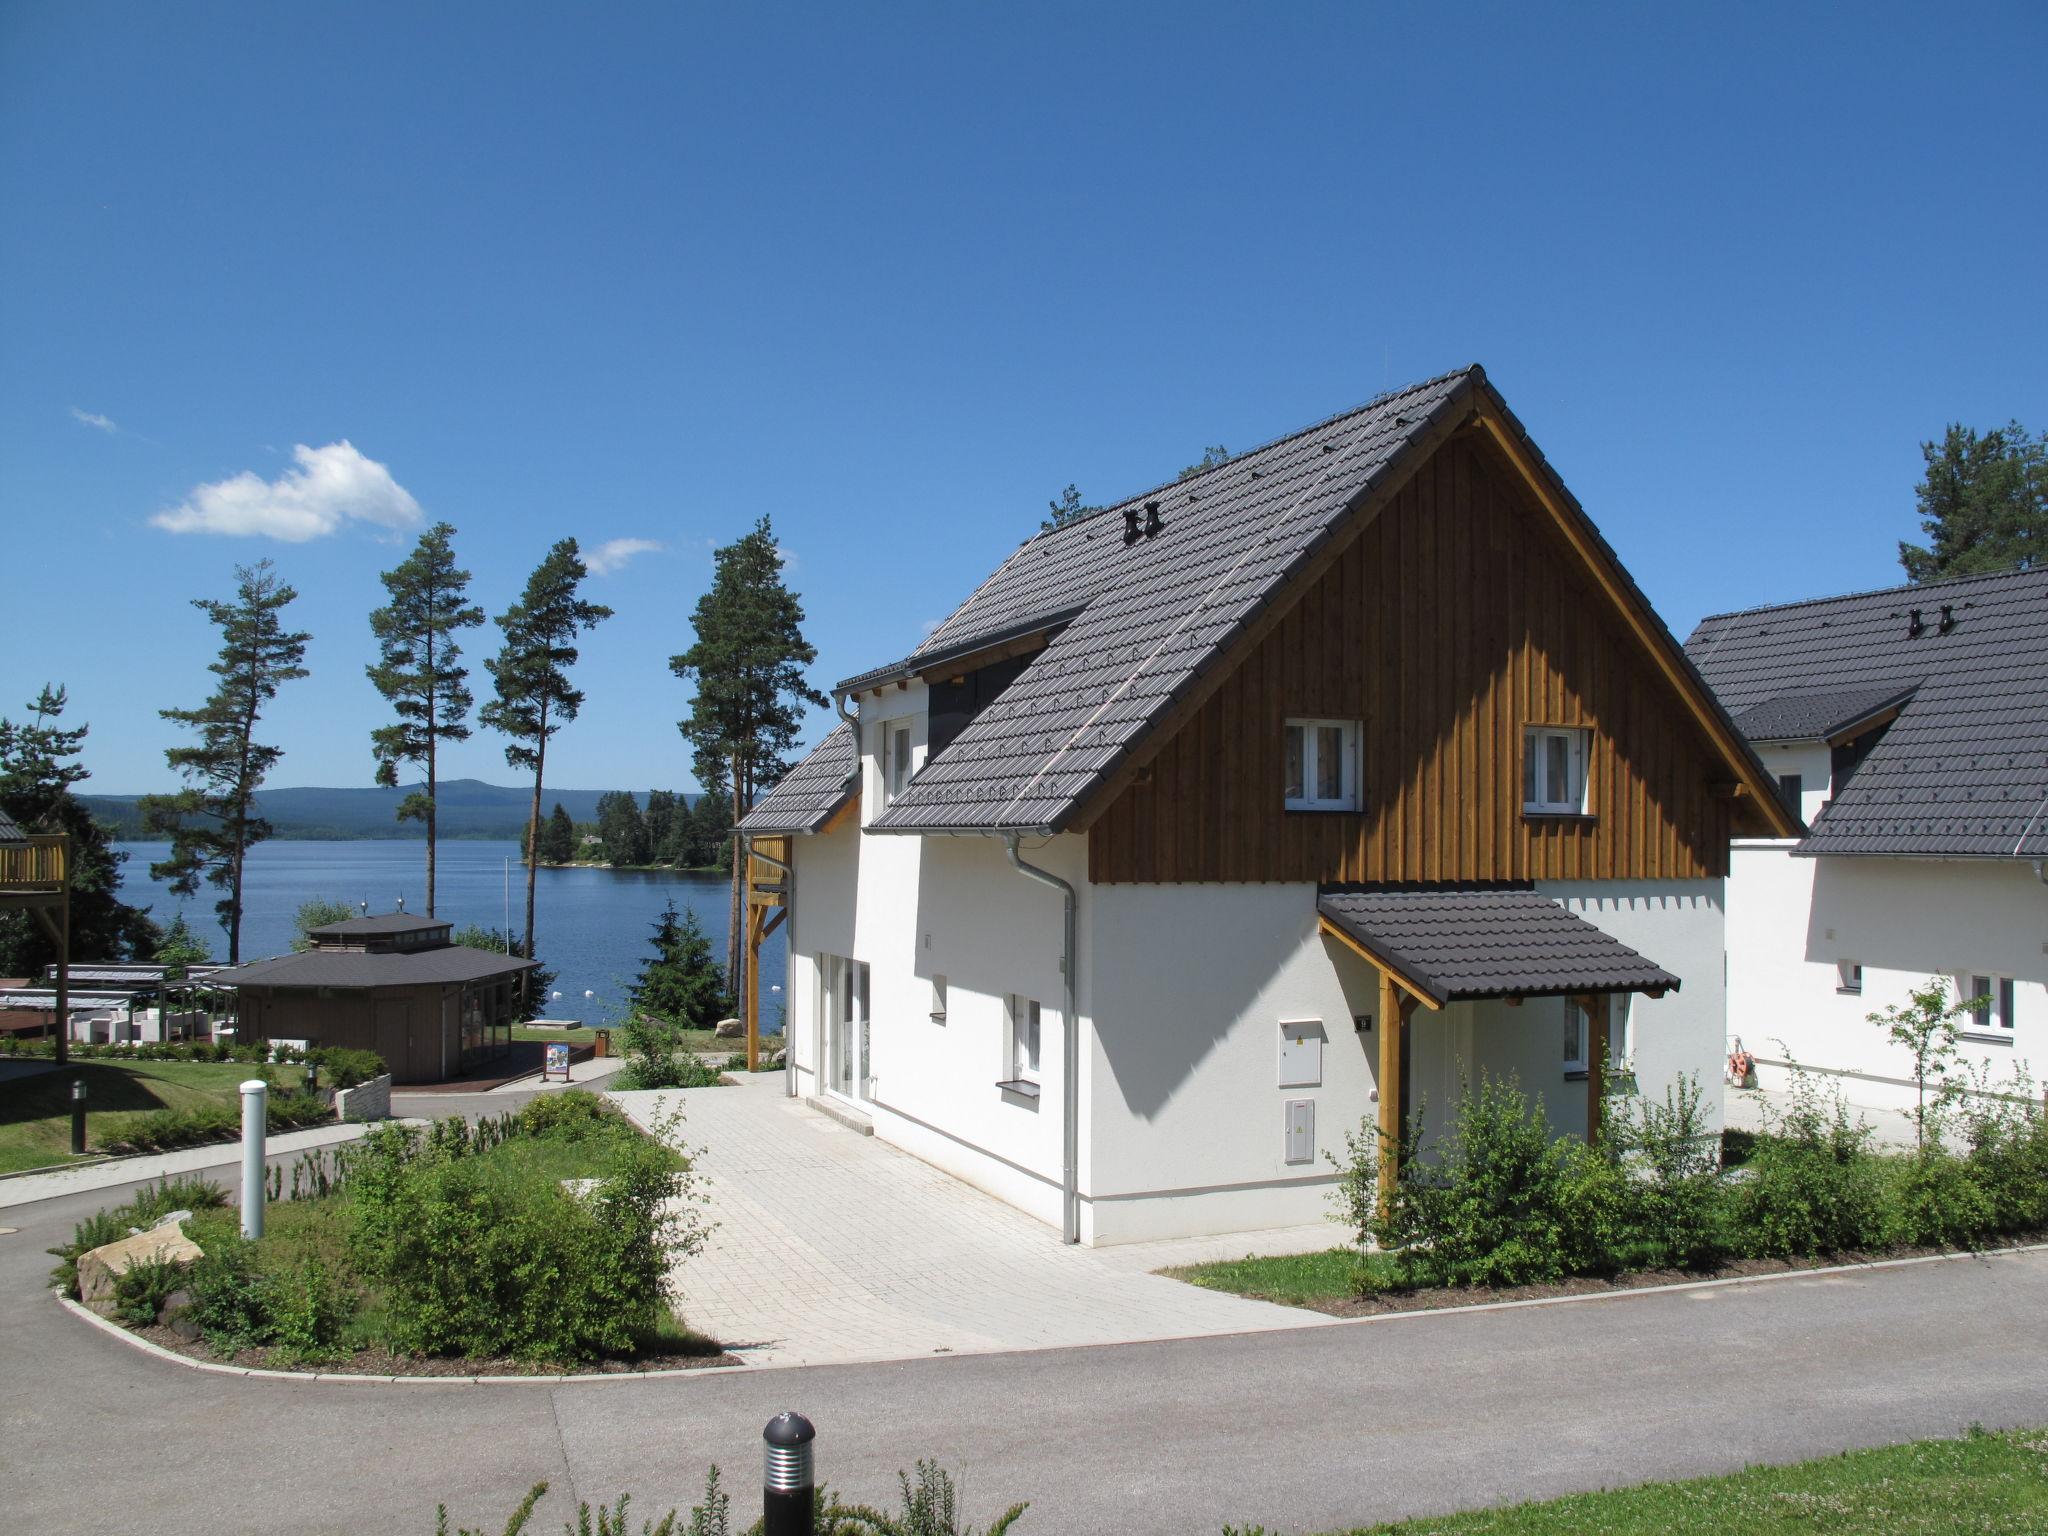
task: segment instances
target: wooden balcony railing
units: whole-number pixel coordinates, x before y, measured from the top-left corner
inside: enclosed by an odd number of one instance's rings
[[[25,843],[0,843],[0,891],[60,890],[65,883],[67,839],[64,835],[30,835]]]

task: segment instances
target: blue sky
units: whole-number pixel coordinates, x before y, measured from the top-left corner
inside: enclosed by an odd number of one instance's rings
[[[167,787],[159,707],[199,701],[214,641],[186,597],[228,593],[234,564],[270,555],[299,590],[314,677],[288,688],[269,723],[281,784],[369,784],[368,622],[411,515],[454,522],[481,603],[500,612],[553,538],[656,542],[591,586],[618,613],[584,648],[585,716],[556,740],[550,778],[574,787],[685,785],[684,690],[668,673],[717,544],[770,513],[809,611],[821,685],[906,651],[1017,542],[1070,480],[1098,501],[1153,484],[1215,442],[1240,450],[1407,381],[1480,360],[1677,632],[1726,607],[1897,582],[1923,440],[1949,421],[2048,423],[2040,170],[2048,138],[2048,9],[2002,7],[970,6],[93,5],[0,5],[0,519],[9,574],[0,709],[13,714],[45,677],[69,684],[100,791]],[[444,774],[515,780],[483,732],[444,759]],[[300,540],[202,530],[256,510]]]

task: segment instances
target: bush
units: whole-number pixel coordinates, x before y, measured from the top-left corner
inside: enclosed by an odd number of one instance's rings
[[[164,1109],[139,1115],[111,1134],[100,1137],[100,1150],[118,1154],[157,1152],[235,1139],[240,1136],[241,1122],[239,1105],[209,1105],[185,1110]],[[319,1096],[303,1092],[272,1093],[267,1104],[266,1133],[272,1135],[326,1122],[333,1118],[334,1109]]]
[[[637,1013],[623,1026],[623,1042],[629,1063],[613,1078],[615,1088],[626,1091],[676,1089],[719,1085],[722,1081],[719,1070],[708,1065],[695,1054],[681,1049],[681,1035],[676,1026]]]
[[[1936,1146],[1910,1157],[1887,1161],[1892,1186],[1886,1193],[1892,1240],[1914,1245],[1942,1247],[1968,1247],[1997,1231],[1995,1204],[1978,1182],[1970,1163]]]
[[[586,1090],[566,1089],[538,1095],[528,1101],[519,1112],[519,1123],[526,1134],[536,1136],[556,1136],[579,1141],[594,1133],[611,1131],[624,1125],[622,1119],[596,1095]]]
[[[1622,1267],[1705,1269],[1721,1263],[1730,1253],[1729,1202],[1717,1162],[1717,1144],[1704,1112],[1704,1094],[1697,1075],[1683,1074],[1667,1088],[1663,1103],[1619,1095],[1605,1101],[1600,1149],[1622,1169],[1620,1236],[1613,1258]]]
[[[184,1283],[184,1268],[162,1259],[150,1259],[135,1263],[115,1278],[114,1295],[117,1318],[130,1326],[143,1327],[155,1322],[165,1299]]]
[[[1990,1206],[1993,1229],[2005,1233],[2033,1232],[2048,1227],[2048,1123],[2030,1080],[2020,1076],[1995,1093],[1987,1081],[1979,1080],[1956,1107],[1953,1120],[1971,1175]]]
[[[1791,1109],[1773,1119],[1767,1134],[1757,1137],[1748,1166],[1752,1178],[1737,1186],[1733,1210],[1741,1251],[1753,1257],[1792,1258],[1865,1250],[1885,1246],[1897,1224],[1888,1219],[1885,1180],[1880,1160],[1869,1152],[1870,1128],[1860,1120],[1852,1124],[1838,1088],[1823,1098],[1810,1075],[1794,1067]]]
[[[74,1060],[125,1060],[262,1063],[267,1061],[288,1062],[300,1059],[296,1047],[278,1046],[259,1040],[240,1042],[148,1042],[113,1044],[71,1041],[67,1055]],[[0,1036],[0,1056],[54,1057],[56,1043],[53,1039]]]
[[[46,1250],[59,1261],[50,1278],[69,1295],[77,1296],[75,1260],[86,1252],[155,1225],[164,1216],[179,1210],[201,1211],[223,1207],[227,1199],[221,1188],[203,1179],[189,1177],[178,1179],[163,1178],[145,1187],[125,1204],[94,1213],[76,1224],[72,1241]]]
[[[307,1051],[303,1057],[307,1064],[318,1068],[321,1086],[332,1089],[350,1089],[370,1081],[384,1074],[388,1069],[383,1059],[373,1051],[340,1048],[318,1047]]]
[[[255,1263],[255,1244],[228,1232],[208,1239],[202,1257],[187,1271],[185,1283],[194,1300],[190,1315],[206,1343],[225,1356],[270,1343],[276,1333],[265,1293],[264,1279]]]

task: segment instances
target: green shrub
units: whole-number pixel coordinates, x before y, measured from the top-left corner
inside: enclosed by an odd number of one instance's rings
[[[1604,1105],[1601,1150],[1623,1170],[1621,1230],[1614,1257],[1622,1267],[1708,1269],[1722,1262],[1730,1253],[1729,1198],[1718,1167],[1716,1138],[1709,1128],[1699,1077],[1684,1073],[1668,1087],[1662,1104],[1635,1096],[1613,1096]]]
[[[572,1140],[580,1140],[594,1133],[610,1130],[622,1124],[620,1117],[595,1094],[582,1089],[566,1089],[538,1095],[527,1101],[519,1113],[520,1124],[526,1135],[557,1136]]]
[[[192,1319],[210,1347],[225,1355],[271,1343],[274,1333],[264,1279],[255,1262],[255,1245],[231,1233],[209,1239],[202,1257],[187,1271],[185,1285],[193,1296]]]
[[[143,1327],[154,1323],[166,1298],[184,1284],[185,1268],[161,1259],[150,1259],[135,1263],[115,1278],[114,1291],[117,1318],[130,1326]]]
[[[719,1069],[713,1067],[691,1052],[671,1049],[633,1054],[628,1063],[613,1079],[614,1087],[624,1091],[681,1089],[721,1085],[723,1081]]]
[[[1887,1208],[1885,1170],[1868,1148],[1871,1130],[1860,1120],[1852,1124],[1838,1089],[1823,1098],[1809,1075],[1794,1068],[1791,1107],[1756,1139],[1747,1168],[1751,1177],[1736,1187],[1733,1214],[1740,1250],[1753,1257],[1791,1258],[1879,1248],[1890,1240],[1896,1224]]]
[[[76,1297],[76,1259],[86,1252],[155,1225],[164,1216],[179,1210],[203,1211],[225,1206],[226,1194],[210,1181],[195,1177],[173,1179],[166,1177],[144,1187],[126,1203],[94,1213],[76,1224],[72,1241],[46,1250],[60,1261],[52,1271],[51,1282]]]
[[[258,1283],[257,1294],[267,1328],[267,1340],[279,1348],[282,1363],[309,1363],[336,1358],[354,1305],[325,1265],[309,1255],[282,1273],[264,1275]]]
[[[347,1089],[356,1087],[384,1074],[389,1069],[383,1059],[373,1051],[339,1048],[321,1047],[308,1050],[304,1057],[306,1063],[318,1068],[321,1086],[332,1089]]]
[[[139,1115],[99,1140],[100,1150],[118,1154],[158,1152],[236,1139],[241,1132],[240,1106],[232,1104],[158,1110]],[[333,1119],[333,1108],[317,1095],[296,1091],[270,1094],[267,1105],[266,1134],[276,1134],[323,1123]]]
[[[1896,1241],[1922,1246],[1968,1247],[1991,1235],[1997,1228],[1995,1203],[1978,1182],[1970,1163],[1936,1146],[1909,1157],[1885,1160],[1891,1187],[1886,1191],[1892,1235]]]
[[[1973,1179],[1990,1204],[1993,1230],[2004,1233],[2032,1233],[2048,1227],[2048,1123],[2031,1081],[2022,1076],[1995,1091],[1981,1079],[1955,1109],[1954,1124]]]

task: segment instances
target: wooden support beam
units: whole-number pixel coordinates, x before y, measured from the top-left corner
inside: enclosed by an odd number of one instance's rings
[[[1609,1029],[1609,1000],[1606,994],[1589,994],[1574,1000],[1585,1010],[1587,1021],[1587,1117],[1586,1142],[1590,1146],[1597,1144],[1601,1120],[1604,1089],[1604,1069]]]
[[[1398,1178],[1403,1105],[1401,1099],[1403,1009],[1400,990],[1391,972],[1381,970],[1379,988],[1378,1121],[1379,1142],[1378,1155],[1379,1190],[1382,1206],[1391,1198]]]

